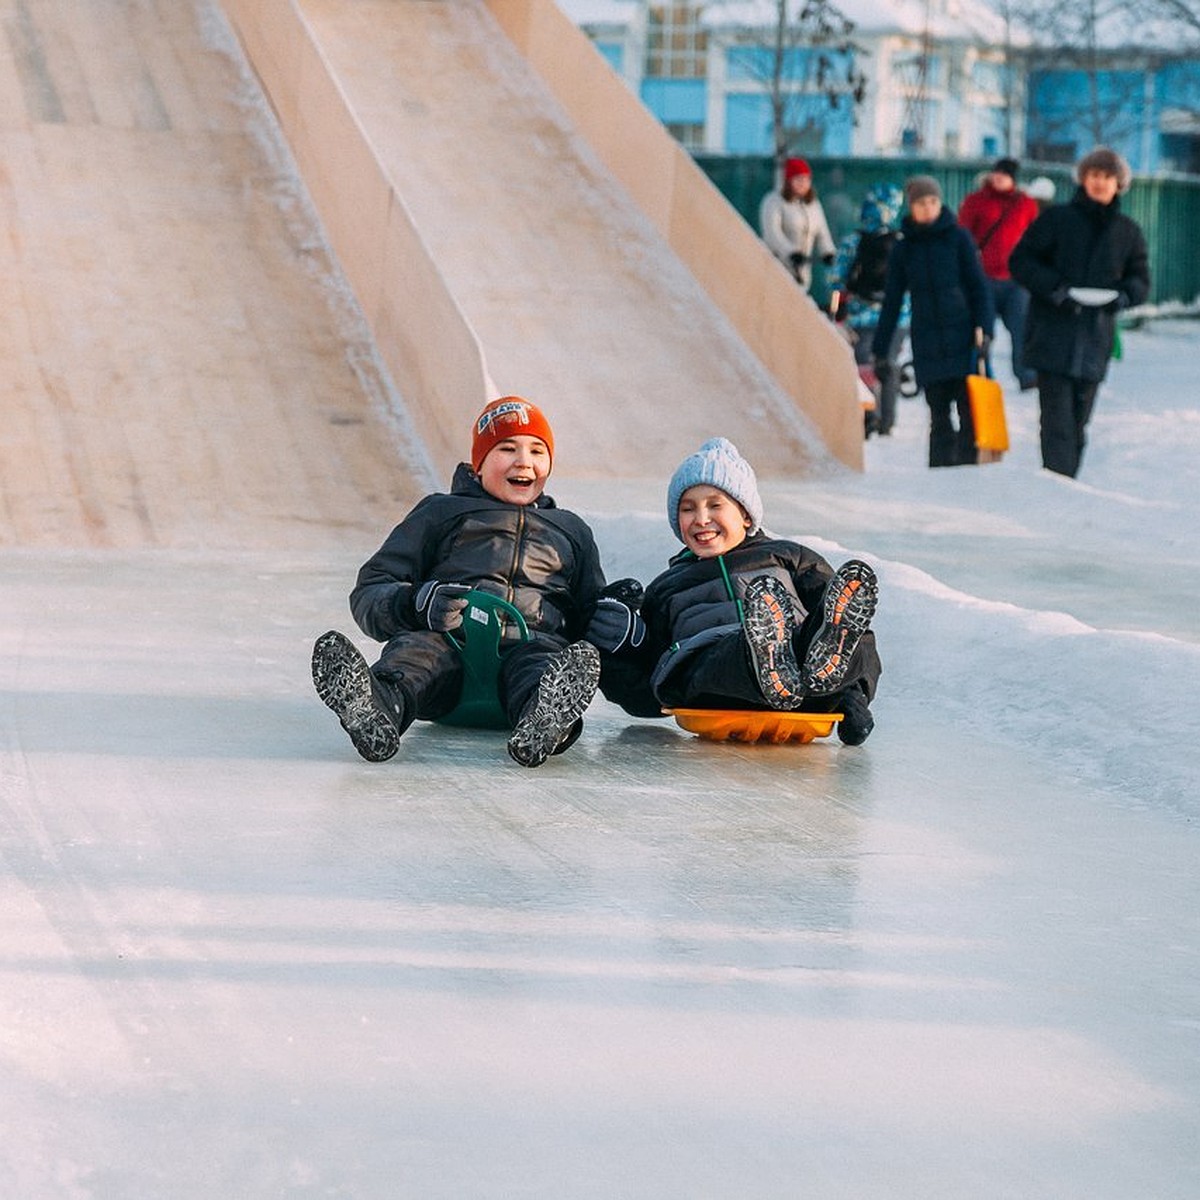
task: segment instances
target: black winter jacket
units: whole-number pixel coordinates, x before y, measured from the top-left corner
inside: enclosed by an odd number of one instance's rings
[[[381,548],[361,568],[349,601],[353,616],[364,633],[382,643],[405,631],[425,629],[414,612],[415,595],[423,582],[466,583],[500,596],[519,608],[532,632],[544,632],[574,641],[583,635],[605,582],[591,529],[577,514],[558,508],[544,493],[533,505],[514,505],[497,500],[486,492],[465,462],[457,467],[450,492],[434,494],[421,500],[388,537]]]
[[[797,625],[810,613],[820,609],[827,584],[834,571],[821,555],[795,542],[774,538],[760,530],[723,556],[702,559],[685,549],[670,560],[667,570],[655,578],[647,588],[641,611],[647,626],[646,653],[656,661],[674,645],[685,646],[692,639],[708,630],[740,625],[741,605],[748,583],[756,576],[771,574],[782,580],[794,597]]]
[[[685,549],[671,559],[666,570],[647,586],[641,610],[648,631],[639,651],[609,664],[601,685],[606,697],[638,716],[659,716],[659,705],[652,689],[692,655],[701,652],[715,640],[741,627],[741,605],[748,584],[755,576],[772,575],[781,580],[793,595],[797,627],[808,619],[819,623],[827,583],[835,572],[820,554],[798,543],[773,537],[760,530],[723,556],[702,559]],[[869,698],[873,696],[880,671],[872,640],[867,677],[863,681]]]
[[[1025,332],[1025,362],[1033,368],[1090,382],[1104,380],[1114,344],[1117,309],[1144,303],[1149,294],[1150,282],[1146,241],[1138,224],[1120,212],[1119,196],[1106,206],[1096,203],[1080,187],[1069,203],[1047,209],[1028,229],[1010,256],[1011,275],[1032,294]],[[1065,295],[1069,287],[1089,287],[1118,290],[1119,296],[1113,309],[1078,306]]]
[[[934,223],[919,224],[906,215],[902,223],[903,236],[890,255],[883,305],[872,345],[874,357],[885,358],[897,324],[906,291],[911,295],[910,336],[915,377],[918,385],[965,377],[975,368],[974,331],[978,326],[990,339],[994,324],[994,304],[975,243],[948,208],[943,208]]]

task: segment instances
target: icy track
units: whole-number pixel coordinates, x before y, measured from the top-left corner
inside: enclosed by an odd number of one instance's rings
[[[512,764],[498,735],[417,726],[388,765],[361,763],[307,681],[310,641],[330,625],[351,630],[344,593],[375,539],[320,555],[3,552],[0,1039],[0,1195],[24,1200],[247,1197],[1017,1198],[1182,1200],[1200,1194],[1200,884],[1197,879],[1198,559],[1192,507],[1200,422],[1183,364],[1197,361],[1198,327],[1164,322],[1126,336],[1127,356],[1103,391],[1082,481],[1057,480],[1036,468],[1033,397],[1009,396],[1016,449],[1001,465],[936,473],[923,468],[924,409],[906,402],[895,438],[870,444],[867,475],[767,487],[768,524],[837,556],[864,553],[879,564],[884,593],[878,624],[885,665],[876,732],[864,748],[714,746],[597,703],[578,748],[534,772]],[[659,480],[639,488],[558,493],[593,518],[611,576],[654,573],[672,550]]]

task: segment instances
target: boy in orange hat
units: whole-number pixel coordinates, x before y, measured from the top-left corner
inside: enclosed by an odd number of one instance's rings
[[[453,711],[464,685],[462,657],[444,635],[462,625],[467,593],[476,588],[503,597],[522,613],[531,637],[525,642],[507,629],[501,643],[499,698],[513,728],[507,751],[520,764],[534,768],[575,742],[599,680],[599,655],[583,638],[605,583],[592,531],[580,517],[559,507],[543,492],[552,468],[555,441],[548,421],[535,404],[509,395],[488,404],[475,421],[470,462],[458,464],[449,493],[434,493],[419,502],[360,570],[350,598],[351,611],[363,633],[386,644],[372,667],[345,635],[331,630],[315,642],[311,670],[318,695],[336,714],[361,757],[373,762],[391,758],[413,719],[436,720]]]

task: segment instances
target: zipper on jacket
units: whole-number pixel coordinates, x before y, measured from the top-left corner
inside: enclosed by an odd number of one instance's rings
[[[521,543],[523,538],[525,523],[525,508],[521,507],[517,512],[518,522],[514,539],[513,555],[508,576],[506,601],[515,605],[515,576],[519,565],[521,554]],[[502,619],[502,638],[507,632],[507,620]]]

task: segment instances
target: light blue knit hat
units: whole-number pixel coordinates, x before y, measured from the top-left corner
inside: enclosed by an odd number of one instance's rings
[[[753,469],[729,440],[719,437],[707,441],[694,453],[683,461],[670,480],[667,497],[667,516],[673,531],[682,540],[678,509],[682,494],[693,486],[705,484],[718,488],[742,505],[751,521],[749,533],[753,534],[760,528],[763,517],[763,507]]]

